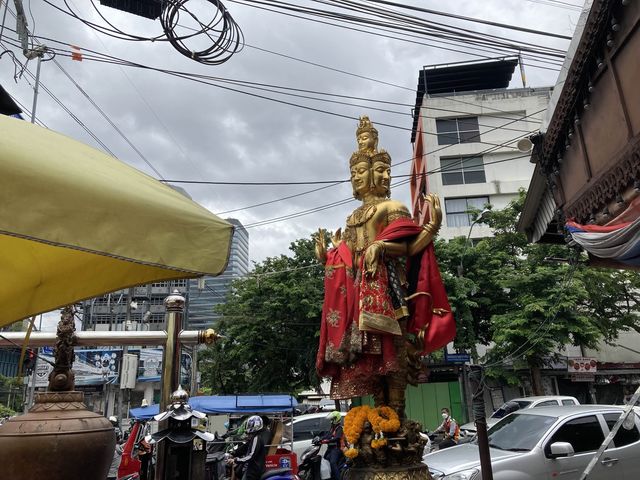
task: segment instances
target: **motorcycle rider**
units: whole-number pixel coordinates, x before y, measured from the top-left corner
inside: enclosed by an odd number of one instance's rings
[[[449,409],[444,406],[441,410],[443,421],[440,426],[436,429],[434,433],[444,432],[444,439],[437,448],[442,449],[457,445],[459,440],[460,430],[459,426],[455,420],[451,417]]]
[[[332,411],[325,417],[331,421],[331,426],[329,432],[321,439],[321,443],[327,444],[327,450],[324,455],[324,458],[329,461],[331,468],[331,478],[334,480],[340,480],[340,469],[344,461],[344,455],[342,451],[343,443],[343,428],[341,424],[342,420],[342,414],[338,411]]]
[[[245,469],[241,480],[259,480],[265,470],[266,446],[261,434],[264,425],[263,420],[259,415],[253,415],[246,422],[246,427],[245,431],[248,435],[248,449],[246,455],[232,459],[232,465],[241,464]]]

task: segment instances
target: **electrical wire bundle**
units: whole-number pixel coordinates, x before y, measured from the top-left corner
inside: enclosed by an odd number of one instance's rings
[[[65,9],[48,0],[44,0],[45,3],[59,11],[80,21],[89,27],[105,35],[122,40],[133,41],[146,41],[150,42],[167,41],[181,54],[200,63],[208,65],[219,65],[225,62],[244,47],[244,37],[240,28],[224,5],[220,0],[207,0],[214,10],[211,20],[205,24],[192,12],[186,6],[189,0],[163,0],[163,11],[160,17],[160,22],[163,30],[163,34],[147,37],[135,35],[122,30],[116,26],[105,17],[96,4],[94,0],[90,0],[90,4],[103,23],[92,22],[79,15],[70,4],[68,0],[64,0]],[[176,30],[181,13],[186,17],[197,24],[200,29],[195,29],[184,35],[179,35]],[[189,48],[186,42],[190,41],[194,42],[203,37],[207,38],[212,44],[207,48],[196,50]]]
[[[429,46],[436,46],[425,42],[423,38],[436,39],[438,48],[464,53],[482,58],[496,57],[496,53],[508,55],[521,54],[528,64],[537,68],[556,70],[561,66],[564,55],[564,50],[544,46],[537,42],[520,41],[506,36],[496,35],[432,20],[404,12],[402,10],[416,11],[422,14],[439,15],[473,23],[483,23],[509,30],[514,30],[530,34],[569,40],[567,36],[446,13],[398,3],[380,0],[359,1],[353,0],[309,0],[310,2],[325,5],[325,8],[315,8],[281,0],[228,0],[235,3],[304,20],[402,41]]]
[[[216,9],[215,14],[209,23],[204,24],[194,15],[185,8],[186,0],[167,0],[165,8],[160,18],[161,24],[168,40],[175,49],[182,54],[200,63],[208,65],[218,65],[227,61],[234,54],[242,49],[244,42],[242,31],[223,4],[218,0],[208,0]],[[184,36],[176,35],[176,28],[178,24],[181,10],[186,13],[199,24],[200,31]],[[211,47],[197,51],[189,49],[184,41],[203,35],[207,37],[213,42]]]

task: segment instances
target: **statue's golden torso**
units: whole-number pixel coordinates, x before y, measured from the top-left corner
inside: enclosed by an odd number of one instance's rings
[[[390,223],[399,218],[410,218],[409,211],[402,203],[392,199],[380,198],[363,204],[357,208],[347,217],[345,230],[342,238],[346,242],[352,253],[354,264],[354,268],[358,269],[363,255],[366,249],[375,239]]]

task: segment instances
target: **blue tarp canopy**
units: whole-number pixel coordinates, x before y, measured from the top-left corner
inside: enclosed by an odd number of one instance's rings
[[[290,395],[239,395],[237,396],[197,396],[189,399],[189,403],[193,409],[209,414],[239,414],[262,413],[274,413],[290,411],[298,405],[297,399]],[[159,413],[159,405],[155,404],[147,407],[143,407],[130,409],[130,417],[140,420],[148,420]]]

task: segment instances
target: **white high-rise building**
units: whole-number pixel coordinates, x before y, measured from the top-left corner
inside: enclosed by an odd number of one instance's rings
[[[537,131],[551,93],[551,88],[526,88],[506,89],[517,65],[517,59],[504,59],[495,61],[428,66],[420,70],[412,135],[414,147],[411,187],[413,214],[420,220],[424,220],[423,194],[436,193],[442,201],[443,221],[439,236],[445,239],[468,235],[473,218],[470,210],[482,210],[488,203],[497,209],[503,208],[518,195],[519,190],[528,187],[534,167],[529,161],[530,153],[519,151],[517,143]],[[473,238],[491,236],[491,230],[481,223],[474,225]]]

